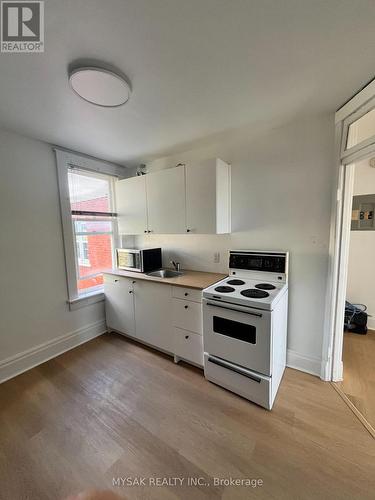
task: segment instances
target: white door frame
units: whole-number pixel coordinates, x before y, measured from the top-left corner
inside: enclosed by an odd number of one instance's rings
[[[343,334],[344,316],[346,295],[350,241],[351,221],[351,212],[354,182],[355,164],[353,164],[341,167],[343,184],[342,183],[341,224],[341,231],[339,243],[339,260],[336,307],[335,313],[336,331],[333,346],[332,380],[336,381],[342,379],[343,369],[342,357],[343,347]]]
[[[326,304],[321,373],[321,379],[328,381],[337,381],[342,380],[343,372],[342,356],[344,313],[346,293],[348,260],[349,253],[351,210],[352,201],[355,163],[362,159],[375,153],[375,135],[349,149],[345,149],[350,125],[369,111],[375,108],[375,79],[336,112],[335,116],[336,168],[336,179],[334,187],[331,221],[329,256],[329,265]]]

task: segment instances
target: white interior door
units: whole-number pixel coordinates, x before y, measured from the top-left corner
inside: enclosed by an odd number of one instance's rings
[[[133,235],[146,233],[148,229],[147,224],[146,186],[145,176],[139,176],[119,181],[115,184],[116,202],[118,217],[118,226],[120,234],[128,234]]]
[[[181,166],[152,173],[146,175],[148,218],[148,228],[151,233],[160,234],[173,234],[186,232],[185,197],[185,167]]]

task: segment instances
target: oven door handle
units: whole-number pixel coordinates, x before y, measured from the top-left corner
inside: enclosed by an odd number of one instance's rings
[[[257,377],[254,375],[249,373],[247,370],[221,359],[213,356],[208,356],[207,360],[211,363],[230,370],[241,375],[246,377],[260,384],[262,379]]]
[[[231,311],[241,312],[250,315],[262,318],[262,314],[248,311],[242,309],[238,309],[233,307],[229,307],[210,302],[206,302],[207,305],[224,309],[233,310]]]

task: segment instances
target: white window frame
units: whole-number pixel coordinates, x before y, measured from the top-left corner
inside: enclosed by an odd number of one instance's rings
[[[72,218],[73,237],[76,244],[74,248],[75,255],[76,275],[76,281],[86,280],[95,277],[102,273],[95,271],[93,274],[81,276],[79,268],[80,265],[77,250],[77,237],[81,236],[85,237],[93,235],[111,235],[112,243],[112,262],[115,263],[116,249],[118,245],[118,233],[117,220],[112,217],[111,220],[112,230],[109,232],[87,232],[77,231],[75,227],[75,223],[77,220]],[[68,168],[68,177],[69,175],[69,171],[73,173],[76,172],[81,175],[101,179],[107,182],[109,180],[109,186],[111,202],[111,213],[115,212],[116,208],[115,203],[115,193],[114,184],[115,176],[110,176],[101,172],[94,172],[75,166]],[[79,293],[79,299],[84,298],[91,295],[95,295],[95,293],[101,293],[101,290],[93,290]],[[96,216],[92,217],[84,216],[84,221],[97,220]],[[90,263],[87,258],[87,264],[89,267]],[[105,220],[109,220],[107,216]]]
[[[131,171],[124,167],[101,160],[69,151],[64,149],[54,148],[56,156],[57,172],[60,200],[61,218],[64,247],[68,298],[67,302],[72,310],[104,300],[104,293],[101,291],[96,291],[79,296],[77,284],[76,253],[76,244],[71,213],[71,209],[69,192],[68,173],[69,169],[74,168],[100,174],[109,175],[119,179],[126,178],[131,176]],[[113,228],[114,251],[119,241],[117,223],[114,219]],[[113,205],[113,211],[116,212],[115,200],[114,193],[112,193]]]
[[[347,148],[347,144],[350,126],[352,125],[356,126],[359,119],[375,109],[375,98],[373,98],[362,104],[356,111],[351,113],[343,119],[339,120],[339,124],[341,121],[342,130],[341,145],[340,158],[343,163],[348,164],[350,163],[350,158],[357,157],[358,153],[367,150],[371,150],[375,142],[375,135],[372,135],[351,147]]]
[[[90,262],[89,258],[82,257],[79,255],[83,255],[87,250],[88,252],[88,246],[87,235],[78,235],[76,233],[76,243],[77,249],[79,246],[79,250],[77,253],[77,258],[79,266],[86,267],[90,267]],[[77,239],[77,235],[80,239],[78,241]],[[84,245],[86,244],[86,250],[84,246]]]

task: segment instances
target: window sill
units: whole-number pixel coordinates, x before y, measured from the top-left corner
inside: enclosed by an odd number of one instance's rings
[[[83,296],[76,299],[70,300],[68,300],[69,308],[71,311],[79,309],[96,303],[101,302],[105,300],[105,296],[103,292],[94,292],[94,293]]]

